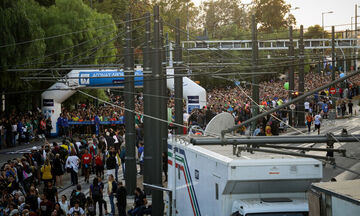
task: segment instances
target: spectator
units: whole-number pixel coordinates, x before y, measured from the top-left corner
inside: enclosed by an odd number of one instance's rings
[[[50,202],[55,203],[59,201],[58,198],[58,192],[56,188],[54,186],[53,188],[53,183],[50,181],[47,182],[47,186],[48,187],[44,188],[44,193]]]
[[[92,155],[88,153],[88,151],[89,150],[85,149],[85,153],[82,156],[82,164],[85,178],[85,182],[89,183],[90,168],[91,166],[92,159]]]
[[[78,171],[80,159],[76,156],[75,152],[73,152],[72,151],[71,156],[68,157],[66,163],[66,168],[69,169],[69,170],[71,174],[71,181],[73,186],[77,185],[78,183]]]
[[[313,118],[310,113],[307,113],[306,118],[306,124],[308,128],[308,133],[312,132],[311,131],[311,125],[313,121]]]
[[[353,114],[353,104],[351,100],[349,100],[348,105],[349,114],[352,116]]]
[[[108,177],[108,182],[107,193],[109,197],[111,208],[111,212],[114,216],[115,214],[115,208],[114,197],[116,193],[117,187],[117,185],[115,181],[114,182],[114,177],[111,173]]]
[[[60,158],[60,154],[58,153],[57,153],[53,161],[54,173],[56,179],[56,183],[57,187],[62,188],[63,184],[62,179],[62,177],[64,173],[64,161]]]
[[[146,198],[145,194],[141,191],[141,189],[137,187],[135,190],[135,193],[134,204],[133,208],[128,211],[128,214],[132,216],[139,215],[141,215],[143,210],[145,207]]]
[[[53,178],[52,173],[52,167],[50,163],[50,161],[48,158],[45,162],[45,164],[41,167],[42,179],[44,183],[47,186],[48,185],[47,182],[52,181]]]
[[[314,120],[315,127],[314,131],[317,130],[318,130],[318,136],[320,134],[321,120],[321,116],[322,115],[319,114],[315,115]]]
[[[101,177],[104,178],[104,170],[103,159],[102,159],[103,157],[101,151],[98,151],[98,152],[95,158],[95,165],[96,175],[97,177]]]
[[[118,213],[119,211],[119,216],[126,216],[126,212],[127,200],[126,195],[127,197],[127,192],[125,187],[124,187],[122,182],[120,181],[118,184],[116,194],[117,201]]]
[[[99,186],[98,178],[96,176],[93,181],[93,184],[90,185],[90,189],[89,192],[90,196],[92,199],[94,203],[95,209],[95,213],[96,211],[96,203],[98,203],[99,209],[99,215],[102,215],[102,207],[103,203],[102,200],[103,192],[101,186]]]
[[[52,211],[54,207],[54,203],[53,203],[47,199],[46,195],[44,194],[41,195],[40,210],[40,215],[49,216],[50,216]]]
[[[112,173],[113,177],[115,175],[115,171],[117,162],[116,161],[116,157],[115,148],[113,147],[111,147],[109,152],[108,153],[106,162],[107,176],[111,175]]]
[[[62,210],[64,211],[65,215],[67,215],[70,207],[69,203],[68,203],[66,195],[62,195],[61,200],[59,203]]]
[[[76,200],[74,207],[70,208],[69,212],[68,210],[68,215],[71,216],[85,216],[85,212],[84,209],[79,206],[79,202],[77,201]]]
[[[75,206],[75,203],[78,202],[81,208],[85,209],[86,199],[86,198],[85,194],[81,192],[81,186],[79,183],[76,187],[76,191],[74,191],[74,193],[72,195],[70,199],[70,205],[71,207]]]

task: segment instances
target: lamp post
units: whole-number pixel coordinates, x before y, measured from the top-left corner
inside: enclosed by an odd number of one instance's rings
[[[326,12],[322,12],[322,28],[324,31],[324,14],[330,14],[335,13],[333,11],[330,11]]]
[[[330,11],[326,12],[322,12],[322,26],[323,34],[323,38],[325,38],[325,34],[324,31],[325,33],[324,26],[324,14],[330,14],[335,13],[333,11]],[[322,46],[324,47],[325,46],[325,42],[323,40],[322,42]],[[323,47],[322,52],[323,57],[324,55],[324,53],[325,51]]]
[[[292,11],[300,9],[300,7],[296,7],[294,8],[290,8],[290,11]],[[291,25],[290,21],[290,17],[288,16],[287,20],[289,27]]]

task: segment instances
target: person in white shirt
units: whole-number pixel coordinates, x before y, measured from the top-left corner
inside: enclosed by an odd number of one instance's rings
[[[80,160],[73,151],[71,154],[72,155],[68,157],[66,163],[66,168],[69,168],[71,172],[71,181],[73,185],[77,185],[78,183],[78,176],[77,176]]]
[[[59,203],[61,208],[65,213],[67,216],[69,209],[69,202],[67,201],[67,197],[64,195],[62,195],[61,200]]]
[[[305,112],[309,112],[310,104],[307,100],[305,103],[304,101],[304,106]]]
[[[321,115],[318,113],[319,114],[315,115],[314,120],[315,127],[314,131],[317,130],[318,130],[318,136],[320,134],[320,130],[321,120]]]
[[[74,207],[70,208],[70,210],[69,210],[67,215],[70,216],[74,216],[75,214],[76,213],[81,216],[85,216],[85,211],[79,206],[79,202],[77,201],[75,201]]]

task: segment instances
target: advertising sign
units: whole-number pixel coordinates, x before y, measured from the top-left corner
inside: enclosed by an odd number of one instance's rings
[[[84,85],[90,87],[123,87],[125,79],[123,70],[119,70],[121,71],[93,71],[79,72],[79,85]],[[134,72],[135,77],[134,78],[135,86],[139,87],[143,85],[143,72],[139,70]]]

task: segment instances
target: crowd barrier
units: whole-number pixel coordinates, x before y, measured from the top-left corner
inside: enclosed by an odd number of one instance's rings
[[[111,128],[115,130],[122,125],[124,125],[124,121],[122,120],[118,121],[100,121],[98,127],[96,127],[95,121],[70,121],[68,122],[70,131],[69,131],[71,135],[74,134],[95,134],[104,133],[105,129],[108,128],[108,129]]]
[[[68,121],[68,124],[71,125],[95,125],[95,121]],[[124,124],[124,121],[122,120],[120,121],[100,121],[99,124],[102,125],[120,124]]]

